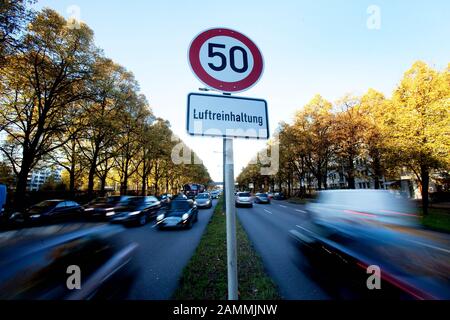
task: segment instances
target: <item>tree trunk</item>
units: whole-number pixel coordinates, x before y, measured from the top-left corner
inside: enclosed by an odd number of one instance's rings
[[[128,190],[128,175],[127,171],[124,175],[123,181],[121,187],[121,195],[126,195]]]
[[[105,191],[106,183],[107,174],[105,174],[101,176],[100,180],[101,184],[100,189],[102,197],[103,196],[105,195]]]
[[[146,196],[147,186],[146,179],[147,181],[147,168],[145,159],[144,158],[143,165],[142,175],[141,186],[141,190],[142,196]]]
[[[288,192],[287,197],[290,198],[291,196],[291,175],[289,172],[288,179]]]
[[[88,197],[92,197],[94,189],[94,181],[96,168],[96,164],[93,162],[90,167],[89,173],[88,176]]]
[[[17,177],[16,189],[15,191],[14,204],[13,204],[15,209],[18,210],[24,209],[26,205],[25,197],[26,193],[27,185],[27,181],[30,170],[28,166],[24,165],[23,164],[21,170],[19,173]]]
[[[355,185],[354,168],[353,157],[349,157],[348,162],[349,160],[348,166],[349,164],[349,168],[347,173],[348,177],[348,188],[351,189],[355,189]]]
[[[421,190],[422,200],[423,214],[424,216],[428,215],[428,211],[429,201],[428,197],[429,195],[429,171],[427,166],[425,165],[421,165],[421,180],[422,186]]]
[[[75,191],[75,169],[73,165],[69,173],[69,180],[70,178],[69,187],[69,191],[71,195],[73,195]]]
[[[321,191],[322,189],[322,176],[319,172],[316,176],[316,178],[318,185],[318,190]]]
[[[374,158],[374,172],[375,178],[374,176],[375,189],[380,189],[380,180],[382,175],[381,162],[380,157],[378,152],[377,152]]]

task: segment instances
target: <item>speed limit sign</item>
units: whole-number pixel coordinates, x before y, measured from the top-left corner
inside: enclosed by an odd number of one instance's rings
[[[217,90],[221,92],[232,93],[245,91],[254,85],[260,78],[263,72],[264,65],[262,54],[254,42],[244,35],[234,30],[223,28],[213,28],[205,31],[198,35],[192,42],[189,49],[189,62],[193,72],[203,84],[210,88]]]

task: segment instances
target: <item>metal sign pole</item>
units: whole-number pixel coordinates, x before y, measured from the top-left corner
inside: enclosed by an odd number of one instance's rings
[[[227,255],[228,277],[228,300],[238,300],[238,291],[237,268],[236,232],[236,213],[235,206],[233,202],[234,196],[234,172],[233,149],[233,138],[224,138],[226,158],[224,169],[225,173],[226,221],[227,237]]]
[[[225,192],[225,173],[226,155],[226,138],[224,138],[223,141],[223,154],[222,152],[223,158],[223,200],[224,210],[226,210],[226,200],[227,198]]]

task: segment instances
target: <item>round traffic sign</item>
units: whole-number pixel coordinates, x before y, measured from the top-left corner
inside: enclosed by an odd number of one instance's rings
[[[192,42],[189,49],[189,62],[193,72],[204,85],[222,92],[232,93],[246,90],[253,86],[260,78],[263,72],[264,64],[262,54],[254,42],[244,35],[234,30],[223,28],[213,28],[205,31],[199,34]]]

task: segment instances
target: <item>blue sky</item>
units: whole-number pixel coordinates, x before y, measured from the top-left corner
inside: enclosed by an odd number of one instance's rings
[[[186,110],[186,97],[189,92],[195,92],[201,85],[191,72],[187,60],[187,51],[191,40],[200,32],[208,28],[220,26],[238,30],[252,39],[262,51],[265,61],[265,72],[259,83],[248,91],[239,95],[266,99],[269,104],[269,115],[272,132],[280,121],[291,121],[295,113],[318,92],[332,102],[347,93],[362,94],[372,87],[389,96],[406,70],[417,60],[423,60],[438,69],[443,69],[450,61],[450,1],[444,0],[436,1],[393,0],[383,1],[369,0],[276,1],[236,0],[218,1],[92,0],[39,0],[37,7],[51,7],[66,17],[70,16],[69,7],[75,4],[80,10],[80,18],[94,30],[96,44],[104,50],[105,54],[134,73],[155,114],[170,121],[174,132],[196,151],[204,161],[215,181],[222,181],[221,160],[221,140],[216,138],[189,137],[185,132]],[[239,140],[235,142],[235,175],[264,146],[264,142]],[[371,5],[376,5],[380,10],[380,29],[369,29],[366,24],[371,15],[366,12]]]

